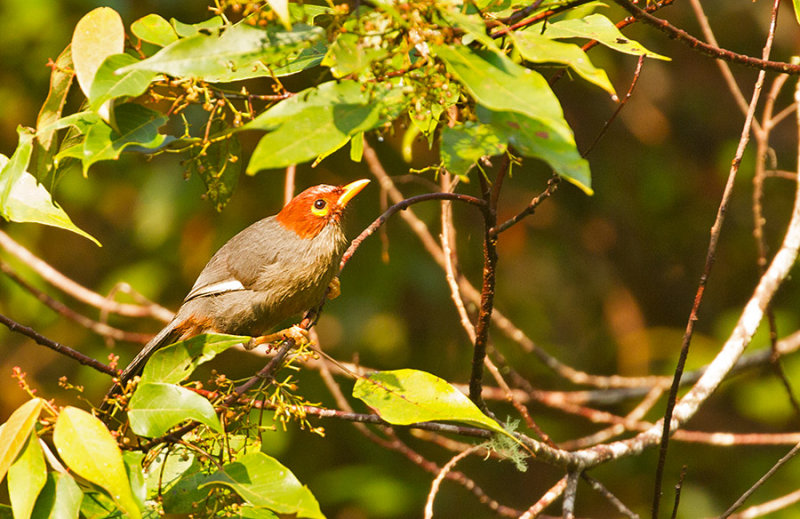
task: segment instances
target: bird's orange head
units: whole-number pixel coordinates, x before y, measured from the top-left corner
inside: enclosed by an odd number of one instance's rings
[[[319,185],[310,187],[293,198],[276,216],[276,220],[285,228],[293,231],[301,238],[310,239],[316,237],[328,224],[332,223],[337,225],[341,223],[343,213],[347,205],[370,181],[366,179],[362,179],[343,186]]]

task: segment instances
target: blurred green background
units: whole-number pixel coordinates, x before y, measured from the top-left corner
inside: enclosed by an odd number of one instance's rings
[[[704,260],[708,238],[743,120],[714,63],[649,27],[633,26],[624,32],[673,61],[646,61],[633,97],[589,157],[596,196],[588,197],[567,183],[530,218],[501,236],[496,305],[543,348],[575,368],[598,374],[672,374]],[[99,162],[84,179],[77,168],[62,176],[52,194],[76,223],[102,241],[102,248],[68,232],[35,225],[3,224],[3,230],[73,279],[103,294],[121,282],[175,310],[212,252],[245,225],[279,210],[283,200],[283,175],[279,170],[242,178],[233,199],[221,214],[202,198],[203,184],[198,178],[184,179],[178,159],[164,154],[151,160],[125,153],[118,162]],[[454,310],[443,274],[399,217],[387,224],[389,262],[383,262],[381,240],[376,236],[365,242],[342,275],[343,296],[328,305],[319,326],[322,347],[334,357],[381,369],[418,368],[462,384],[468,380],[471,349]],[[375,446],[347,423],[325,421],[326,439],[295,429],[275,433],[270,450],[314,491],[329,518],[420,517],[432,477],[397,453]],[[150,12],[192,23],[211,16],[204,2],[0,0],[0,153],[10,156],[16,145],[16,125],[32,126],[47,92],[49,73],[46,63],[64,48],[79,17],[98,5],[108,5],[120,12],[126,25]],[[698,367],[712,359],[733,326],[758,277],[751,206],[754,153],[745,155],[696,330],[688,366]],[[664,508],[669,509],[681,466],[688,465],[679,517],[697,517],[721,513],[790,447],[714,447],[672,442],[665,477]],[[736,376],[714,395],[689,426],[695,430],[749,432],[797,431],[799,422],[778,379],[766,368]],[[56,387],[59,376],[86,387],[85,397],[97,403],[109,380],[3,328],[0,334],[0,420],[27,398],[9,374],[20,365],[32,386],[61,405],[78,401],[76,393]],[[0,276],[0,312],[60,342],[103,360],[113,351],[126,363],[139,346],[119,343],[112,350],[98,337],[53,312]],[[519,474],[510,463],[471,458],[458,465],[492,497],[509,506],[525,509],[562,475],[558,470],[531,460],[528,472]],[[754,56],[760,55],[769,15],[767,4],[742,0],[705,3],[721,46]],[[581,150],[592,142],[616,106],[603,91],[564,77],[554,85]],[[591,473],[636,511],[648,516],[657,452],[599,467]],[[507,179],[501,199],[501,220],[518,212],[543,188],[550,172],[541,164],[528,162]],[[462,270],[476,285],[480,282],[482,228],[471,208],[455,207]],[[773,250],[781,241],[795,188],[790,180],[770,179],[765,186],[766,237]],[[363,164],[350,163],[346,150],[326,159],[316,168],[298,167],[298,189],[318,183],[342,183],[371,175]],[[533,404],[533,418],[556,442],[583,436],[603,426]],[[573,389],[496,332],[496,346],[538,389]],[[437,159],[420,141],[411,165],[401,159],[401,130],[381,141],[371,140],[389,173],[400,176]],[[494,517],[492,513],[461,487],[446,481],[434,507],[442,517]],[[596,65],[605,67],[620,96],[627,90],[637,59],[597,48],[590,54]],[[797,330],[800,285],[792,278],[782,287],[775,306],[780,334]],[[779,169],[795,170],[797,133],[792,116],[775,130],[771,142]],[[800,31],[786,2],[772,57],[787,62],[798,47]],[[375,182],[357,198],[349,226],[352,237],[382,211]],[[800,487],[800,465],[794,462],[753,496],[753,503],[782,495]],[[245,377],[261,365],[258,358],[230,352],[215,367],[233,377]],[[594,517],[616,516],[604,499],[582,484],[577,512]],[[687,2],[680,2],[658,13],[693,34],[701,34]],[[309,400],[335,405],[316,374],[300,374],[302,390]],[[3,254],[28,280],[96,319],[98,313],[62,296]],[[110,323],[128,330],[156,332],[159,322],[111,317]],[[400,435],[439,464],[452,455],[400,431]],[[758,71],[734,66],[733,72],[748,98]],[[414,207],[438,236],[438,205]],[[401,187],[408,196],[426,191],[425,184],[401,176]],[[789,381],[800,380],[800,361],[794,356],[784,360]],[[792,101],[792,79],[778,98],[778,110]],[[251,150],[257,135],[243,135],[244,150]],[[763,329],[751,350],[767,346]],[[620,10],[603,10],[615,21],[625,16]],[[631,403],[607,408],[624,415]],[[515,413],[494,403],[498,416]],[[647,418],[654,420],[663,409],[663,401]],[[68,102],[74,110],[81,99],[76,93]],[[796,517],[796,512],[786,511],[774,517]],[[460,189],[475,194],[475,182]],[[353,381],[341,380],[347,393]]]

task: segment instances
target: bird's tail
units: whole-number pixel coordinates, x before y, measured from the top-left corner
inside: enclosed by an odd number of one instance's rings
[[[112,407],[111,401],[126,385],[129,380],[142,372],[146,363],[153,354],[161,348],[179,340],[179,333],[176,329],[177,321],[173,320],[148,342],[131,362],[127,366],[118,377],[118,381],[109,390],[105,396],[99,410],[108,414]]]

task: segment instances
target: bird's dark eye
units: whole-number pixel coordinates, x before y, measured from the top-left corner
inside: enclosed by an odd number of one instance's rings
[[[313,205],[315,209],[320,210],[324,209],[326,207],[327,203],[324,199],[316,199]]]

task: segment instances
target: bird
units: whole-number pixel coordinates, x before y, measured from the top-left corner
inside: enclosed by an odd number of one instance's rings
[[[330,299],[339,295],[338,266],[347,244],[342,224],[345,211],[349,203],[370,181],[363,179],[340,186],[322,184],[310,187],[296,196],[276,214],[257,221],[234,236],[214,254],[203,269],[172,320],[148,342],[122,372],[104,399],[100,409],[108,413],[112,400],[131,379],[140,374],[149,358],[160,348],[205,333],[221,333],[254,337],[246,347],[276,341],[286,334],[296,339],[307,331],[296,326],[279,333],[264,335],[286,319],[317,306],[327,294]]]

